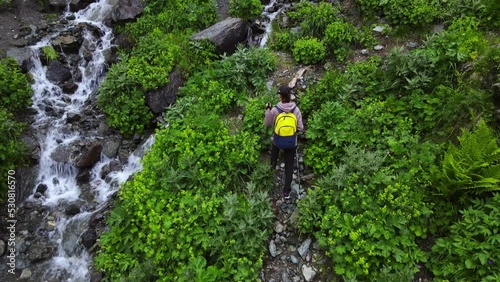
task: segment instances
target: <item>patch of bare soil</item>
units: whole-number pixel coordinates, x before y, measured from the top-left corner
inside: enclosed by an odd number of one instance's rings
[[[0,6],[0,57],[4,57],[9,48],[23,46],[27,44],[26,40],[23,38],[22,34],[30,30],[32,26],[36,26],[41,21],[42,17],[41,7],[38,0],[13,0],[10,4]]]

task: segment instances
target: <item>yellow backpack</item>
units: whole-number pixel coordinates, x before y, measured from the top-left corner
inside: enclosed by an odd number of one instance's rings
[[[277,148],[284,149],[294,148],[297,144],[297,119],[294,113],[295,107],[289,112],[285,112],[277,106],[275,107],[279,113],[275,120],[274,127],[273,137],[274,143]]]

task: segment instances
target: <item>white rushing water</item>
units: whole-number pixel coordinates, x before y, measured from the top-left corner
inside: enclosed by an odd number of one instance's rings
[[[45,184],[47,188],[45,196],[41,198],[42,204],[50,208],[54,208],[63,203],[67,204],[78,201],[82,201],[81,191],[76,179],[79,170],[73,164],[54,161],[52,157],[54,153],[58,148],[70,145],[83,139],[102,140],[107,136],[90,136],[85,132],[79,132],[77,127],[70,127],[66,120],[68,113],[80,113],[101,82],[106,69],[104,53],[112,47],[112,30],[102,23],[109,16],[113,8],[106,0],[99,0],[81,11],[74,13],[66,12],[66,16],[73,14],[76,18],[68,23],[67,28],[75,27],[80,23],[90,24],[99,30],[100,37],[96,38],[94,32],[84,28],[82,47],[80,51],[80,59],[84,56],[83,49],[92,51],[91,61],[80,60],[79,68],[82,77],[80,82],[74,82],[79,86],[74,94],[65,94],[60,87],[52,83],[47,79],[46,72],[47,68],[40,61],[41,48],[50,44],[57,34],[53,34],[43,39],[36,45],[32,47],[33,55],[32,61],[34,66],[30,72],[33,77],[33,107],[37,113],[32,127],[38,134],[41,151],[37,184]],[[108,158],[101,154],[101,160],[90,170],[90,183],[94,197],[94,210],[83,212],[71,217],[61,214],[55,219],[55,228],[49,235],[50,239],[57,244],[58,248],[55,256],[52,260],[40,281],[89,281],[89,267],[91,263],[88,253],[78,242],[81,235],[87,227],[90,217],[107,203],[109,198],[118,188],[119,184],[127,180],[129,176],[141,169],[140,161],[145,150],[153,144],[154,138],[150,137],[135,153],[129,156],[127,164],[119,171],[111,172],[108,176],[108,183],[99,177],[102,167],[114,160]],[[35,200],[32,195],[29,200]]]
[[[260,47],[264,47],[266,44],[268,40],[270,34],[272,30],[272,23],[276,17],[281,11],[282,9],[280,8],[273,12],[269,12],[270,8],[275,6],[277,0],[271,0],[269,4],[264,7],[264,12],[263,10],[262,16],[268,18],[268,20],[264,25],[265,31],[263,35],[259,45]]]

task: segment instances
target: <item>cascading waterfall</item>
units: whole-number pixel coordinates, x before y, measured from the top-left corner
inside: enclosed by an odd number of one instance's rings
[[[34,81],[33,107],[37,113],[32,126],[37,133],[41,147],[40,162],[37,183],[46,185],[47,189],[40,202],[48,208],[54,208],[62,203],[69,204],[76,201],[81,201],[81,192],[76,180],[78,170],[73,164],[54,161],[52,155],[58,147],[68,145],[83,138],[98,140],[102,139],[106,136],[89,136],[84,132],[79,132],[78,128],[68,126],[67,119],[68,113],[80,113],[85,104],[102,80],[106,67],[103,53],[112,47],[112,30],[102,23],[111,12],[113,7],[107,0],[100,0],[91,4],[85,9],[74,14],[69,12],[69,6],[65,16],[74,15],[74,19],[68,23],[66,30],[81,24],[91,25],[99,31],[100,37],[96,38],[95,33],[86,29],[83,35],[84,40],[79,52],[80,58],[84,56],[84,49],[92,51],[91,60],[80,60],[78,67],[81,73],[81,81],[77,83],[77,90],[71,95],[65,94],[60,87],[50,82],[46,76],[46,68],[42,64],[40,58],[41,48],[50,44],[51,39],[58,35],[53,34],[43,39],[36,45],[32,47],[33,55],[32,60],[33,66],[30,72]],[[90,172],[90,184],[93,190],[94,200],[97,204],[94,209],[83,212],[71,217],[62,214],[55,219],[54,231],[50,232],[49,237],[58,247],[55,257],[45,266],[41,281],[89,281],[89,275],[90,257],[84,248],[78,242],[81,235],[88,225],[90,217],[104,207],[109,198],[118,188],[119,184],[127,180],[130,175],[141,169],[140,160],[145,150],[153,144],[154,138],[150,137],[135,153],[129,156],[128,163],[121,171],[110,172],[107,176],[108,182],[100,178],[100,172],[103,166],[113,161],[101,154],[101,159]],[[32,195],[29,200],[35,200]]]
[[[273,12],[269,12],[270,8],[275,6],[277,2],[277,0],[271,0],[269,4],[264,7],[264,10],[262,14],[263,17],[268,18],[268,20],[264,25],[264,33],[260,41],[259,46],[263,48],[266,44],[269,36],[272,30],[272,22],[281,11],[283,9],[277,9],[277,10]]]

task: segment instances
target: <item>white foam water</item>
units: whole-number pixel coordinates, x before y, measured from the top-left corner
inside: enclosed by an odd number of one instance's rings
[[[80,58],[84,51],[92,50],[91,61],[81,60],[78,67],[82,77],[80,82],[74,82],[78,85],[74,94],[64,94],[61,88],[48,80],[46,75],[47,69],[40,60],[40,53],[42,48],[51,44],[51,40],[56,37],[57,33],[48,36],[30,48],[33,53],[32,60],[33,66],[30,72],[33,78],[33,107],[36,111],[35,122],[31,125],[37,133],[41,149],[37,184],[45,184],[48,188],[41,199],[43,205],[51,208],[55,208],[62,203],[67,204],[83,200],[81,188],[76,181],[78,170],[73,163],[54,160],[54,156],[60,150],[69,148],[83,138],[97,140],[102,140],[106,136],[89,136],[83,132],[79,132],[77,128],[68,126],[67,119],[68,113],[80,113],[86,102],[102,82],[106,68],[104,53],[112,47],[113,31],[103,23],[111,14],[113,7],[107,0],[100,0],[91,4],[85,9],[73,14],[67,9],[66,16],[73,15],[75,19],[68,22],[67,29],[83,23],[91,25],[99,30],[100,37],[96,38],[94,32],[83,29],[83,46],[80,50]],[[121,170],[109,173],[106,181],[100,177],[101,169],[113,160],[102,155],[100,160],[90,171],[90,183],[96,204],[93,210],[89,210],[73,216],[67,216],[62,213],[55,220],[54,231],[49,233],[49,237],[58,247],[56,254],[49,263],[43,277],[38,277],[45,281],[89,281],[89,268],[91,264],[91,257],[79,242],[81,234],[87,229],[90,217],[105,206],[111,195],[116,192],[120,184],[124,182],[133,174],[142,168],[140,161],[144,153],[154,142],[152,135],[135,153],[130,155],[127,162]],[[35,197],[31,196],[28,200],[35,201]]]

